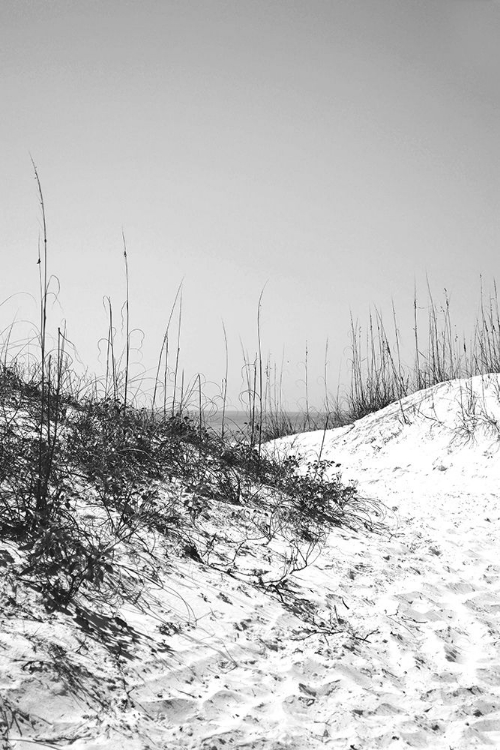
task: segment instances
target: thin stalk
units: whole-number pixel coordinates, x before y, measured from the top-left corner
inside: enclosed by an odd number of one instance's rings
[[[416,282],[414,279],[414,295],[413,299],[414,317],[414,329],[415,351],[416,384],[417,390],[421,390],[424,385],[421,369],[420,362],[419,340],[418,333],[418,315]]]
[[[224,322],[222,320],[222,325],[224,338],[225,360],[225,372],[222,384],[222,414],[221,437],[222,443],[224,443],[225,435],[225,425],[227,401],[228,373],[229,366],[228,345],[227,334]]]
[[[307,429],[309,429],[310,423],[310,417],[309,394],[309,358],[308,345],[306,340],[305,349],[304,376],[305,392],[305,422]]]
[[[177,389],[177,383],[179,367],[180,349],[181,332],[182,316],[182,289],[181,291],[179,302],[178,314],[177,329],[177,343],[174,373],[173,400],[172,398],[172,416],[174,416],[175,412]]]
[[[47,264],[48,250],[47,228],[44,197],[38,172],[35,162],[31,159],[37,185],[42,217],[42,230],[43,252],[38,244],[38,258],[40,293],[40,343],[41,365],[41,394],[38,449],[38,465],[36,495],[36,513],[44,516],[47,511],[47,495],[45,485],[46,453],[44,437],[49,428],[48,421],[46,417],[47,404],[46,383],[46,355],[48,274]]]
[[[199,421],[199,437],[202,441],[203,431],[203,421],[202,398],[202,391],[201,378],[201,374],[198,374],[198,399]]]
[[[158,388],[158,384],[160,381],[160,374],[163,358],[165,361],[163,372],[163,416],[166,417],[166,400],[168,376],[169,333],[170,327],[173,316],[182,287],[182,281],[178,287],[176,293],[170,312],[162,342],[159,355],[152,401],[153,413],[155,409]]]
[[[115,332],[113,324],[113,315],[111,299],[109,297],[105,297],[104,299],[108,306],[108,314],[109,320],[107,342],[106,367],[106,396],[109,392],[109,380],[111,379],[114,401],[116,402],[118,398],[116,362],[114,346],[114,340]]]
[[[263,410],[263,367],[262,356],[261,333],[261,312],[262,300],[265,288],[264,286],[259,297],[257,317],[257,330],[258,352],[258,388],[259,410],[258,435],[259,439],[258,446],[258,454],[260,459],[262,444],[262,432]]]
[[[125,355],[125,369],[124,392],[124,412],[127,408],[129,373],[130,349],[130,335],[129,298],[129,274],[127,250],[125,236],[122,229],[123,253],[125,269],[126,290],[125,311],[126,340]]]
[[[325,350],[324,371],[324,380],[325,398],[324,402],[325,408],[325,420],[321,443],[316,466],[316,475],[317,475],[324,448],[328,426],[330,413],[328,386],[328,356],[329,342],[326,338]]]

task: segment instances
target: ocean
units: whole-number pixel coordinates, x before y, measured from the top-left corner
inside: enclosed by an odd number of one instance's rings
[[[291,432],[301,432],[311,429],[321,429],[324,424],[324,416],[319,414],[310,415],[309,420],[304,412],[291,411],[283,413],[283,417],[286,418],[291,426]],[[231,410],[227,410],[225,414],[225,428],[227,432],[244,433],[248,431],[249,427],[250,417],[247,411]],[[222,430],[222,411],[219,411],[212,415],[206,413],[205,418],[207,426],[219,432]],[[264,415],[264,419],[272,424],[272,417]]]

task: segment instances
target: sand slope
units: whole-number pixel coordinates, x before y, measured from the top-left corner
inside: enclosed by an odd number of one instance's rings
[[[144,581],[141,600],[122,603],[82,602],[79,611],[46,614],[36,593],[16,579],[16,564],[24,554],[8,544],[0,546],[0,697],[0,716],[7,748],[27,748],[32,742],[77,750],[158,748],[349,749],[426,747],[460,750],[477,747],[500,747],[500,490],[498,377],[450,382],[418,394],[346,428],[283,439],[269,446],[271,451],[299,453],[307,462],[318,456],[340,463],[343,480],[355,480],[363,494],[387,505],[379,533],[335,529],[314,561],[281,592],[259,587],[190,559],[178,560],[159,556],[156,579]],[[270,569],[270,558],[263,544],[249,544],[245,552],[249,565]],[[229,521],[221,512],[220,528]]]

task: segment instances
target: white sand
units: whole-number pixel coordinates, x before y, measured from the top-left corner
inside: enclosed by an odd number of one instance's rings
[[[0,545],[0,720],[9,739],[3,747],[15,749],[46,745],[84,750],[125,750],[153,748],[250,748],[263,750],[325,748],[361,750],[409,747],[462,750],[478,747],[500,747],[500,430],[500,379],[491,376],[444,384],[408,398],[346,428],[282,439],[268,447],[281,453],[297,452],[308,461],[318,456],[341,463],[342,481],[355,480],[363,496],[386,504],[385,530],[379,534],[335,529],[313,563],[293,578],[293,587],[281,596],[188,559],[168,559],[158,549],[157,580],[146,580],[138,602],[82,603],[82,612],[46,614],[37,594],[15,578],[15,563],[25,554],[6,544]],[[278,557],[261,542],[249,542],[239,560],[271,577]],[[219,530],[231,529],[230,506],[220,509]]]

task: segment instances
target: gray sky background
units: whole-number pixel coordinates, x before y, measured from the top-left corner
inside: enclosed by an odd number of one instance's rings
[[[480,273],[487,286],[498,272],[500,216],[500,4],[492,0],[178,0],[81,0],[2,0],[0,7],[1,299],[19,291],[36,294],[40,213],[29,153],[37,163],[44,191],[49,231],[49,267],[62,283],[58,303],[51,311],[52,323],[67,319],[68,333],[91,368],[96,367],[96,347],[107,326],[102,296],[111,296],[117,314],[124,297],[122,228],[128,245],[132,323],[147,334],[141,354],[145,368],[153,368],[177,287],[184,278],[181,360],[188,376],[200,371],[210,380],[219,381],[224,373],[223,319],[227,330],[231,366],[230,393],[240,392],[241,344],[255,352],[257,302],[265,284],[262,311],[263,350],[279,364],[284,350],[290,406],[299,398],[305,343],[309,347],[311,399],[320,401],[325,342],[328,337],[331,387],[335,388],[340,360],[348,358],[349,313],[365,321],[370,303],[379,306],[390,320],[391,299],[395,300],[403,336],[411,343],[412,294],[415,280],[424,305],[426,273],[438,298],[444,286],[449,292],[458,329],[471,327],[477,306]],[[3,328],[16,316],[36,319],[36,305],[22,294],[0,307]]]

